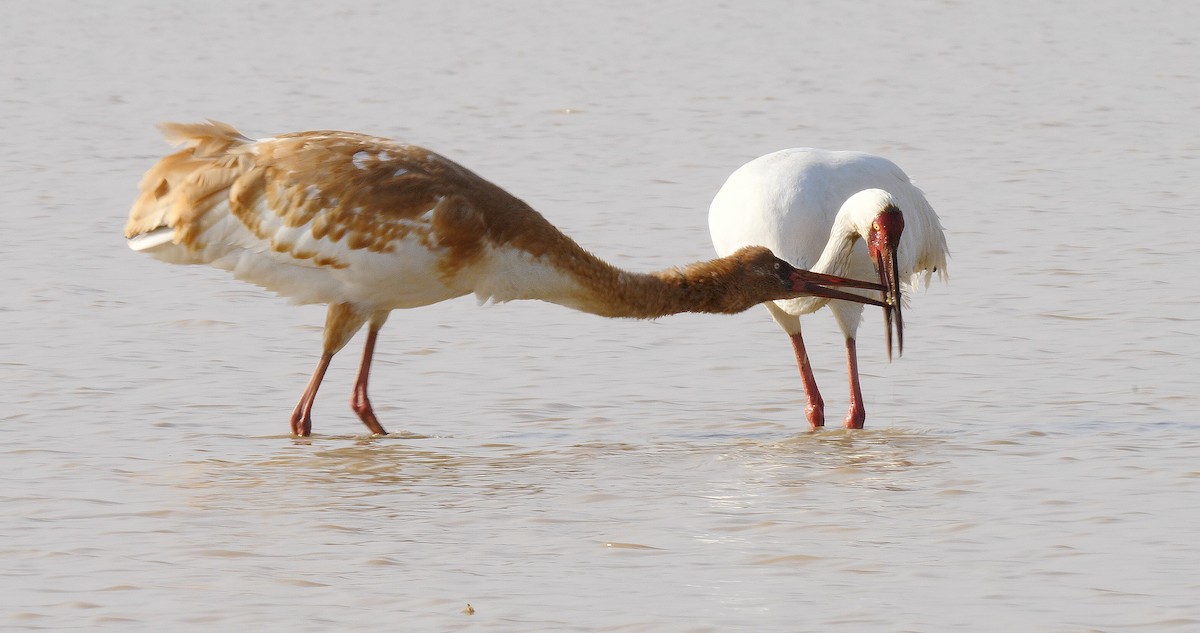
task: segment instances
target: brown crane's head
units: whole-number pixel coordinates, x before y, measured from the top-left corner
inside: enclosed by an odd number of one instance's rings
[[[882,291],[884,286],[872,282],[856,280],[799,269],[774,255],[770,249],[760,246],[747,246],[718,261],[735,266],[738,271],[738,283],[744,287],[754,303],[805,296],[813,296],[881,306],[888,310],[888,305],[876,299],[842,291],[838,287],[867,289]]]

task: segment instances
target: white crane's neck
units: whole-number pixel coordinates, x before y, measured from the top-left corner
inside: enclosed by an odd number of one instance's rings
[[[856,243],[860,239],[866,239],[877,216],[888,207],[895,207],[896,203],[891,194],[881,189],[864,189],[851,196],[843,203],[835,217],[828,241],[820,257],[811,271],[842,276],[847,276],[850,272],[850,259]]]
[[[860,232],[856,227],[852,217],[853,211],[844,205],[836,217],[827,243],[821,255],[811,269],[814,272],[843,276],[849,273],[850,258],[856,243],[862,236]]]

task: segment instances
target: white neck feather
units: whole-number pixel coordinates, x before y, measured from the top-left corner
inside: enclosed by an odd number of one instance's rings
[[[812,271],[843,276],[849,273],[849,261],[855,245],[859,239],[866,239],[872,221],[887,205],[896,205],[891,195],[881,189],[868,189],[857,193],[846,200],[838,211],[831,229],[830,238],[817,262],[812,267]]]

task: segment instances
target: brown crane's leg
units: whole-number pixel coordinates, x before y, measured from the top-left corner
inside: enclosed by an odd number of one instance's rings
[[[310,435],[312,425],[311,412],[316,395],[327,369],[334,355],[341,350],[366,321],[366,317],[349,304],[342,303],[329,305],[324,331],[323,354],[301,398],[293,412],[290,421],[292,433],[298,436],[305,437]]]
[[[819,392],[802,337],[802,333],[798,331],[790,336],[807,398],[806,416],[813,430],[824,426],[824,402]]]
[[[291,416],[290,422],[293,435],[304,437],[311,435],[311,412],[317,392],[334,354],[324,353],[321,358],[315,370]]]
[[[387,435],[386,431],[381,425],[376,417],[368,397],[367,390],[370,367],[379,330],[386,319],[387,313],[383,313],[381,318],[372,317],[364,350],[351,398],[351,407],[359,416],[361,420],[374,435]]]
[[[850,429],[863,429],[866,415],[864,407],[857,361],[856,342],[854,338],[846,338],[846,344],[850,394],[849,410],[844,421],[844,427]]]

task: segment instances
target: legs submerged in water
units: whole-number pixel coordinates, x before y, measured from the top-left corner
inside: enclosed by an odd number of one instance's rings
[[[292,434],[303,437],[310,435],[312,426],[311,411],[319,388],[333,356],[343,348],[364,323],[370,320],[368,336],[351,399],[351,406],[372,434],[381,435],[387,434],[375,416],[367,394],[369,371],[379,330],[386,320],[388,312],[376,312],[367,316],[349,304],[331,304],[328,310],[324,332],[323,353],[317,367],[291,416],[290,422]]]

